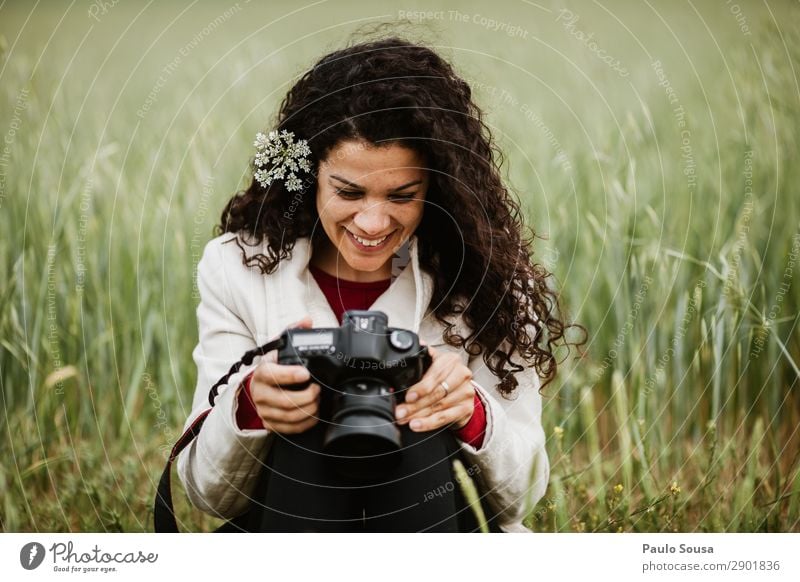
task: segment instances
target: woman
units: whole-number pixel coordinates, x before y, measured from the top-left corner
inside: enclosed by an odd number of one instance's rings
[[[246,514],[245,529],[265,531],[472,531],[477,527],[452,473],[452,460],[458,456],[478,487],[487,520],[495,531],[528,531],[521,521],[547,489],[549,467],[541,421],[540,377],[549,382],[557,372],[554,345],[563,340],[565,326],[558,316],[556,295],[547,287],[545,269],[531,261],[532,236],[525,236],[518,205],[501,181],[491,136],[468,86],[439,55],[427,48],[394,37],[348,47],[325,56],[291,88],[281,105],[276,132],[258,136],[253,182],[226,204],[216,238],[208,243],[198,267],[200,339],[193,355],[198,368],[198,382],[188,426],[208,407],[208,389],[247,351],[280,334],[287,327],[337,327],[345,309],[371,309],[386,312],[390,326],[413,330],[429,348],[433,363],[395,412],[404,447],[402,466],[367,486],[349,482],[330,469],[320,448],[326,419],[318,417],[321,388],[316,382],[297,392],[280,387],[310,379],[303,366],[278,366],[273,353],[231,375],[197,437],[178,459],[179,474],[194,506],[225,519]]]

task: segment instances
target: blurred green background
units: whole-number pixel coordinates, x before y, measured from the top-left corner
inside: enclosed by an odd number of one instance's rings
[[[537,531],[800,531],[800,338],[798,334],[800,232],[798,150],[800,131],[800,9],[796,2],[500,2],[269,2],[5,2],[0,5],[0,297],[0,379],[3,413],[0,417],[0,528],[4,531],[152,531],[152,498],[167,452],[189,412],[196,373],[190,354],[197,340],[195,266],[228,197],[248,184],[253,135],[273,124],[278,104],[294,80],[322,54],[364,37],[371,23],[393,22],[395,32],[435,47],[468,79],[504,154],[503,171],[539,235],[535,258],[552,270],[570,316],[590,331],[584,358],[569,357],[544,395],[544,421],[551,464],[551,487],[526,520]],[[177,490],[178,514],[185,530],[209,530],[219,522],[190,508]]]

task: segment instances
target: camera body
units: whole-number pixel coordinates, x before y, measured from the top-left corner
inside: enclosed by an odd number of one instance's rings
[[[387,315],[381,311],[351,310],[344,313],[342,325],[337,328],[289,329],[283,332],[277,358],[279,365],[303,365],[310,371],[311,381],[283,388],[300,390],[315,382],[321,385],[320,419],[329,423],[322,450],[333,458],[340,472],[354,478],[374,476],[390,468],[397,462],[401,447],[400,432],[394,421],[396,403],[404,401],[406,389],[420,380],[432,362],[427,347],[420,345],[418,335],[408,330],[388,327]]]

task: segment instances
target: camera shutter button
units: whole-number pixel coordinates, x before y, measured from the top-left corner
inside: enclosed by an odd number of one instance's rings
[[[405,351],[409,349],[413,346],[414,342],[412,334],[410,332],[402,330],[396,330],[391,332],[389,339],[390,344],[396,349],[401,351]]]

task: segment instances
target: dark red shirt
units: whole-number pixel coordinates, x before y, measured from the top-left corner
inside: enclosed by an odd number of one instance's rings
[[[337,319],[341,323],[343,313],[350,309],[368,310],[376,300],[391,285],[391,278],[373,282],[357,282],[340,279],[309,264],[310,271],[326,297]],[[486,427],[485,409],[482,402],[476,392],[474,400],[474,412],[466,426],[454,432],[459,439],[477,448],[482,445]],[[244,379],[244,389],[239,394],[236,418],[239,429],[260,429],[264,427],[254,407],[250,394],[251,373]]]

